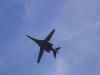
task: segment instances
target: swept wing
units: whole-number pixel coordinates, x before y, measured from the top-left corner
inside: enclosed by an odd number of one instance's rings
[[[39,63],[44,52],[44,51],[41,47],[40,50],[37,62]]]
[[[55,31],[55,29],[53,29],[50,33],[45,39],[45,41],[49,41],[50,40],[52,36]]]

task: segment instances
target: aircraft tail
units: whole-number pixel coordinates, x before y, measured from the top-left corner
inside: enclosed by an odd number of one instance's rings
[[[58,50],[62,47],[60,47],[56,48],[53,52],[54,58],[56,58],[56,53],[58,53]]]

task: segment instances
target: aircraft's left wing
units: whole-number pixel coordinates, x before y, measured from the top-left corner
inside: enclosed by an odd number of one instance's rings
[[[38,58],[37,63],[39,63],[44,52],[44,51],[41,47],[40,50]]]
[[[52,36],[55,31],[55,29],[53,29],[50,33],[45,39],[45,41],[49,41],[50,40]]]

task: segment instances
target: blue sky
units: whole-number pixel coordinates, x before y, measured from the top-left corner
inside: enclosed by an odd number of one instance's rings
[[[100,46],[100,17],[100,1],[98,0],[0,0],[0,35],[1,33],[0,40],[0,75],[100,75]],[[25,34],[28,34],[36,38],[40,39],[44,39],[49,33],[52,29],[56,29],[56,31],[53,36],[50,42],[54,43],[54,48],[61,46],[62,48],[57,55],[57,59],[54,59],[53,56],[52,52],[48,53],[45,52],[41,61],[40,64],[37,64],[37,60],[39,49],[39,47],[32,41],[25,37]]]

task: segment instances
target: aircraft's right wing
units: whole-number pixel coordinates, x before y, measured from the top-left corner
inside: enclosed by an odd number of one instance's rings
[[[44,51],[41,47],[40,50],[38,58],[37,63],[39,63],[44,52]]]
[[[55,29],[53,29],[49,35],[45,38],[45,41],[49,41],[50,40],[52,36],[55,31]]]

